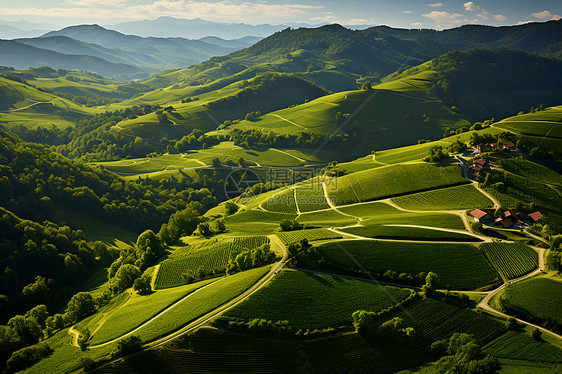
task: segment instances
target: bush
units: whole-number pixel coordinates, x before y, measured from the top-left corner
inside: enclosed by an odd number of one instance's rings
[[[6,367],[8,372],[16,372],[26,368],[33,365],[38,362],[43,358],[47,357],[52,354],[53,351],[48,344],[39,344],[32,346],[23,348],[13,353],[6,363]]]
[[[152,291],[151,286],[151,279],[152,279],[150,275],[146,274],[136,279],[133,283],[133,289],[139,294],[144,295],[148,294]]]
[[[114,356],[121,357],[134,353],[141,350],[142,340],[137,336],[129,336],[131,337],[126,337],[120,340],[117,344],[117,348],[115,352],[114,351]]]

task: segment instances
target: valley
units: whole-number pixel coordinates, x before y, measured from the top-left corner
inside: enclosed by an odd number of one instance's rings
[[[562,368],[562,318],[559,301],[562,281],[562,146],[562,64],[556,39],[538,36],[561,34],[562,20],[505,27],[463,26],[442,31],[393,29],[384,25],[355,30],[338,25],[278,30],[270,36],[227,40],[211,37],[198,40],[128,35],[98,26],[73,26],[36,38],[6,41],[6,49],[28,62],[16,48],[49,48],[49,57],[73,52],[68,66],[45,60],[46,66],[13,65],[0,67],[0,367],[7,372],[48,373],[314,372],[431,373],[435,372],[556,373]],[[84,59],[99,65],[95,70],[82,63]],[[483,32],[492,42],[480,42]]]

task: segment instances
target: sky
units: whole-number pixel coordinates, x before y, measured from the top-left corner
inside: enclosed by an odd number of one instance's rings
[[[512,25],[535,21],[543,21],[560,19],[562,14],[562,0],[478,0],[474,1],[456,0],[444,0],[437,2],[418,0],[325,0],[231,0],[227,1],[207,0],[12,0],[0,0],[0,20],[9,21],[26,21],[63,26],[87,23],[97,23],[103,25],[109,25],[131,20],[154,19],[163,16],[172,16],[178,18],[200,18],[211,21],[256,24],[271,24],[302,23],[314,24],[327,23],[339,23],[345,25],[384,25],[407,28],[430,28],[443,29],[470,23],[493,25]]]

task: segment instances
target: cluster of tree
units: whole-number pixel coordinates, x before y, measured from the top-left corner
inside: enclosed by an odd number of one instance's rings
[[[229,138],[223,135],[215,136],[211,136],[203,134],[201,130],[197,129],[193,129],[191,133],[182,137],[181,139],[175,142],[171,141],[169,143],[166,147],[167,153],[180,153],[196,149],[204,149],[216,145],[225,140],[229,140]]]
[[[101,168],[95,168],[76,161],[72,161],[37,144],[23,142],[6,133],[0,133],[0,158],[3,162],[0,166],[0,204],[21,217],[41,221],[50,217],[52,208],[57,204],[76,210],[86,211],[91,215],[112,223],[139,231],[147,228],[156,230],[176,211],[184,209],[189,205],[199,211],[216,205],[217,201],[208,188],[193,189],[194,181],[188,177],[181,179],[171,178],[160,181],[140,178],[136,181],[127,181]],[[205,183],[213,186],[220,185],[220,178],[212,179],[212,175],[203,179],[199,186]]]
[[[380,324],[376,320],[373,312],[368,312],[364,310],[358,310],[352,314],[354,329],[357,332],[367,339],[372,340],[378,340],[388,342],[398,342],[404,344],[410,344],[415,335],[415,329],[411,327],[406,326],[404,320],[399,317],[395,317]]]
[[[272,336],[293,337],[314,338],[318,338],[331,335],[335,332],[335,329],[331,327],[322,329],[296,329],[289,325],[288,321],[274,321],[257,318],[247,320],[231,317],[222,317],[215,322],[215,325],[233,331]]]
[[[224,233],[226,230],[226,224],[224,219],[220,219],[215,222],[215,228],[212,228],[209,222],[203,222],[198,225],[197,230],[201,235],[206,237],[210,237],[217,234]]]
[[[449,339],[445,339],[434,342],[431,346],[431,352],[437,356],[442,356],[439,360],[433,363],[431,367],[431,372],[440,373],[465,373],[469,374],[488,373],[498,373],[501,367],[497,359],[490,355],[484,354],[472,335],[460,333],[454,333]]]
[[[234,258],[230,258],[227,265],[226,272],[228,275],[254,268],[260,267],[274,262],[277,256],[270,249],[270,244],[265,244],[255,249],[246,249],[237,254]]]
[[[20,312],[38,304],[53,306],[72,295],[83,280],[95,271],[109,264],[116,256],[116,252],[101,242],[87,242],[82,231],[73,230],[67,226],[62,226],[46,221],[43,225],[29,220],[23,220],[3,208],[0,208],[0,263],[3,269],[0,275],[0,318],[5,319],[14,313]]]
[[[166,254],[166,250],[159,237],[151,230],[147,230],[138,236],[136,243],[133,247],[122,249],[120,255],[111,265],[108,269],[108,274],[109,290],[114,294],[118,293],[133,286],[136,282],[137,286],[136,288],[142,292],[146,292],[146,278],[142,279],[141,276],[143,271],[157,262],[160,258]],[[141,280],[137,282],[140,277]]]
[[[269,112],[285,108],[292,104],[301,103],[306,99],[314,99],[323,96],[327,93],[324,89],[301,77],[293,74],[269,72],[258,73],[255,78],[249,81],[242,81],[243,89],[232,95],[221,98],[206,104],[209,109],[216,110],[226,110],[231,111],[235,107],[240,115],[247,113],[251,117],[245,119],[252,120],[262,115],[260,112]]]
[[[304,226],[296,220],[294,219],[285,219],[280,222],[280,229],[283,231],[291,231],[300,230],[304,229]]]
[[[232,141],[239,146],[247,148],[264,148],[269,147],[292,148],[313,148],[321,146],[336,150],[345,149],[352,145],[357,135],[339,134],[332,136],[303,132],[298,135],[280,134],[276,134],[272,131],[268,133],[262,132],[258,130],[250,130],[242,131],[238,129],[233,129],[231,136]]]
[[[562,273],[562,235],[558,234],[559,235],[554,235],[550,236],[550,250],[546,257],[546,264],[549,269],[557,271]]]
[[[259,111],[254,111],[247,113],[244,118],[247,121],[257,121],[261,116],[261,112]]]

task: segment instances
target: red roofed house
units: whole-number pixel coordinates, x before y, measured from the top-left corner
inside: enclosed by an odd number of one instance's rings
[[[512,226],[517,220],[515,216],[509,211],[504,211],[501,217],[495,220],[495,224],[500,224],[506,228],[508,228]]]
[[[486,212],[479,209],[477,209],[470,213],[471,216],[473,216],[474,220],[478,222],[482,222],[482,221],[487,219],[491,219],[491,216],[487,213]]]
[[[537,222],[542,216],[542,214],[538,211],[530,214],[529,213],[530,218],[535,222]]]
[[[487,161],[482,159],[478,159],[473,161],[473,165],[472,169],[477,172],[481,171],[481,170],[487,166]]]

